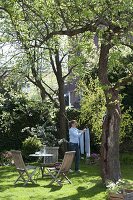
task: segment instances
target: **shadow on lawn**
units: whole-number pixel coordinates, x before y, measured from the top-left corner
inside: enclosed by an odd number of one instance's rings
[[[105,188],[100,181],[99,183],[98,183],[92,187],[90,188],[84,187],[78,186],[80,187],[76,188],[77,192],[78,193],[70,196],[69,196],[58,198],[58,200],[80,200],[81,198],[85,198],[89,199],[89,197],[92,197],[102,192],[105,192]]]
[[[18,188],[16,187],[22,188],[26,187],[27,188],[31,188],[40,187],[40,185],[39,184],[35,184],[29,183],[25,186],[22,185],[25,183],[19,183],[14,185],[14,183],[12,180],[11,184],[8,184],[0,186],[0,192],[4,192],[6,190],[10,188],[10,189],[13,188]]]
[[[0,188],[0,192],[5,192],[3,191],[10,189],[8,188],[24,187],[23,184],[25,183],[21,182],[15,185],[14,184],[15,181],[19,175],[17,171],[16,171],[14,167],[8,167],[4,166],[6,167],[1,167],[0,170],[0,177],[1,183]],[[25,187],[29,188],[34,187],[32,188],[37,187],[41,185],[37,184],[28,183]],[[9,198],[5,199],[7,200]],[[2,198],[1,196],[0,198]]]
[[[6,190],[10,188],[13,188],[14,186],[8,184],[0,186],[0,192],[4,192]]]
[[[5,179],[7,178],[8,180],[13,177],[17,175],[17,171],[16,173],[15,168],[7,167],[3,168],[5,167],[1,167],[0,170],[0,180]]]
[[[73,183],[71,186],[71,188],[75,190],[76,188],[77,193],[72,195],[71,195],[68,193],[67,192],[65,197],[58,196],[57,200],[79,200],[82,198],[87,198],[92,197],[100,193],[105,191],[105,189],[101,181],[95,177],[98,176],[99,172],[99,170],[94,171],[93,168],[93,166],[87,166],[89,167],[82,168],[81,167],[82,171],[81,173],[69,173],[70,180],[73,179],[72,181]],[[2,192],[10,188],[14,188],[18,187],[21,188],[23,187],[23,183],[17,184],[14,186],[13,184],[15,179],[17,178],[18,174],[14,168],[6,167],[7,168],[2,168],[0,171],[0,180],[2,177],[2,181],[5,180],[4,182],[6,182],[0,188],[0,192]],[[54,184],[55,185],[49,185],[49,181],[47,179],[46,185],[41,186],[37,184],[29,184],[25,187],[28,188],[33,188],[38,187],[51,189],[48,191],[53,193],[60,190],[61,192],[62,188],[62,187],[59,186]],[[8,197],[0,198],[3,199],[10,200],[12,196]],[[78,186],[83,183],[83,182],[86,183],[85,187],[84,187]],[[38,181],[41,181],[40,177],[38,177]],[[93,186],[92,187],[92,182],[95,185]],[[10,179],[8,182],[8,178]],[[65,187],[65,185],[62,186]],[[35,197],[31,198],[34,199],[34,198]],[[82,180],[81,178],[82,176]],[[89,180],[88,178],[89,176]],[[6,181],[7,179],[7,183]]]
[[[53,185],[50,184],[46,185],[43,187],[51,189],[50,192],[58,191],[64,186]]]
[[[17,184],[16,185],[15,183],[14,188],[20,187],[25,188],[29,188],[40,187],[40,185],[36,183],[35,184],[31,183],[29,183],[25,186],[24,187],[24,183],[19,183]]]
[[[0,180],[3,181],[4,180],[4,181],[7,180],[8,181],[14,177],[18,176],[17,175],[17,173],[13,173],[15,174],[4,174],[0,175]],[[3,179],[3,180],[2,180],[2,179]]]

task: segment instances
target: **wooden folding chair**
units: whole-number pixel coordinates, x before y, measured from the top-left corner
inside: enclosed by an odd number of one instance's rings
[[[28,182],[32,182],[34,185],[35,183],[32,178],[34,175],[38,167],[34,166],[25,166],[25,164],[22,157],[21,152],[21,151],[12,150],[12,152],[11,150],[13,160],[16,168],[19,174],[19,176],[15,182],[13,183],[15,184],[19,181],[25,182],[24,183],[24,187]],[[28,170],[32,170],[31,169],[33,170],[32,173],[29,173]]]
[[[68,173],[70,169],[75,155],[75,151],[68,151],[70,152],[65,152],[64,158],[62,163],[60,167],[56,168],[57,167],[51,168],[47,168],[48,171],[52,178],[53,178],[51,182],[49,183],[51,184],[55,182],[57,182],[58,185],[61,186],[63,182],[63,179],[66,179],[68,183],[72,184],[71,183],[71,182],[67,176]]]

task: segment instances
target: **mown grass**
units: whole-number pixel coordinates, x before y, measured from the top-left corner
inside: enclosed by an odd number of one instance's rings
[[[24,188],[22,183],[15,185],[14,187],[13,183],[17,177],[17,172],[16,172],[14,167],[0,167],[0,200],[58,200],[93,200],[102,200],[106,199],[106,189],[102,183],[100,176],[100,173],[99,166],[95,165],[88,165],[84,164],[84,160],[83,162],[82,160],[81,167],[82,172],[79,174],[71,173],[69,176],[71,180],[73,183],[72,185],[68,184],[66,184],[61,187],[57,186],[56,184],[52,185],[49,185],[50,179],[46,178],[41,179],[41,174],[38,180],[36,185],[29,184],[25,187]],[[133,178],[132,165],[126,163],[122,165],[122,172],[123,178],[133,182]]]

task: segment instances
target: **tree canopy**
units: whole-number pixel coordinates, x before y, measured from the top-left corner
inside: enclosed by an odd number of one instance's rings
[[[56,101],[48,91],[47,89],[54,93],[53,89],[45,82],[39,70],[42,64],[46,66],[48,62],[51,65],[58,84],[59,115],[60,125],[60,136],[63,137],[66,131],[65,116],[64,88],[65,80],[72,72],[78,76],[84,77],[84,69],[89,69],[88,73],[98,76],[100,84],[104,93],[105,99],[106,113],[103,121],[102,128],[101,158],[102,164],[102,176],[104,183],[108,178],[116,182],[121,176],[119,158],[119,137],[121,118],[120,96],[121,90],[126,84],[131,84],[133,80],[132,56],[133,44],[133,22],[132,18],[133,14],[133,0],[110,0],[75,0],[71,1],[59,0],[32,0],[6,0],[8,1],[0,0],[0,10],[2,11],[0,15],[0,23],[2,28],[0,33],[1,37],[0,43],[2,49],[8,45],[13,48],[13,52],[15,52],[8,61],[8,67],[11,60],[17,61],[15,63],[32,83],[36,85],[40,90],[42,99],[45,99],[46,95],[52,101]],[[65,44],[69,42],[68,49],[68,64],[70,62],[70,66],[68,65],[68,71],[64,76],[62,69],[62,63],[66,53],[62,53],[60,50],[61,44]],[[2,76],[9,72],[6,68],[5,72],[2,67],[1,77]],[[94,97],[92,96],[96,94],[90,90],[88,92],[88,96]],[[101,90],[96,91],[99,96],[103,94]],[[90,61],[91,53],[94,54],[94,59]],[[64,35],[67,38],[63,41]],[[7,67],[7,62],[3,65]],[[66,50],[64,46],[62,50]],[[10,65],[14,65],[13,61]],[[73,50],[71,51],[71,46]]]

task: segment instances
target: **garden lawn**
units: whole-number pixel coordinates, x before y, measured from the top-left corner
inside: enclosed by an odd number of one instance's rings
[[[41,175],[39,178],[36,185],[29,184],[25,187],[22,186],[22,183],[18,184],[15,187],[13,184],[18,175],[14,168],[15,167],[0,167],[0,200],[58,200],[87,200],[85,199],[92,200],[102,200],[106,199],[106,194],[105,190],[106,190],[102,183],[100,176],[100,173],[99,166],[93,165],[85,165],[82,160],[81,168],[82,172],[79,174],[71,173],[69,176],[71,180],[73,183],[72,185],[68,184],[66,184],[61,187],[57,186],[56,184],[52,185],[49,185],[50,179],[46,178],[41,179]],[[128,180],[133,181],[133,176],[132,165],[123,164],[122,167],[122,172],[123,178],[124,178]]]

